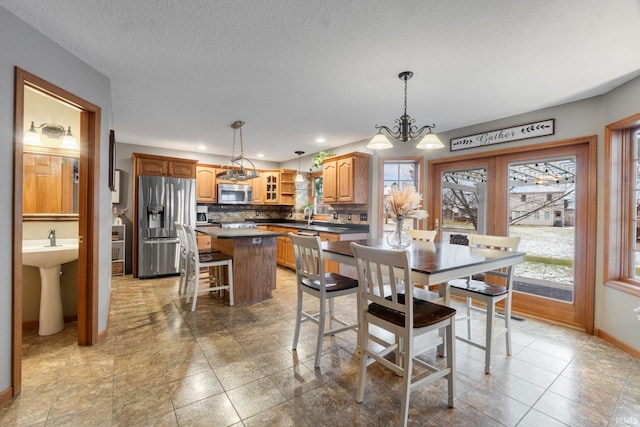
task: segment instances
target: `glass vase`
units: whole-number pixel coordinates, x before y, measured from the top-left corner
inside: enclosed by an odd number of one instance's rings
[[[404,218],[400,215],[396,220],[396,225],[395,230],[387,235],[387,242],[389,246],[395,249],[403,249],[411,245],[412,241],[411,236],[407,233],[403,231],[403,222]]]

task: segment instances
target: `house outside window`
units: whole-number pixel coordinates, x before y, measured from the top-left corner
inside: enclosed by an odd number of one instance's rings
[[[398,158],[394,159],[382,159],[383,181],[381,191],[383,201],[392,185],[396,185],[400,187],[405,184],[413,185],[418,193],[423,194],[420,181],[421,161],[413,158]],[[392,218],[389,218],[383,207],[382,217],[383,233],[394,230],[395,224]],[[404,220],[404,228],[417,228],[418,224],[417,220]],[[425,203],[423,198],[423,209],[425,209],[424,204]]]

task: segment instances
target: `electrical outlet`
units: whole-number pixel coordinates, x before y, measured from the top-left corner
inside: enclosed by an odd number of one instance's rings
[[[353,214],[349,213],[347,218],[350,222],[352,219],[352,215]]]
[[[633,310],[637,315],[638,320],[640,321],[640,307],[639,307],[637,308],[636,308]]]
[[[260,216],[260,211],[256,211],[255,214],[256,216]]]
[[[366,213],[361,213],[360,216],[360,221],[367,221],[368,216],[367,215]]]
[[[290,218],[293,217],[293,212],[290,212],[289,215]]]
[[[338,214],[337,212],[333,212],[333,219],[338,219]]]

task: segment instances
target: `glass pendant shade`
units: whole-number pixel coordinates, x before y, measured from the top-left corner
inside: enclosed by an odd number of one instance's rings
[[[442,148],[445,146],[436,135],[430,132],[428,132],[417,145],[416,148],[421,149],[437,149]]]
[[[295,182],[298,183],[302,183],[304,182],[304,178],[301,173],[298,172],[298,173],[295,178]]]
[[[34,145],[41,146],[43,145],[41,141],[40,135],[37,132],[34,126],[34,122],[31,123],[31,128],[26,132],[23,140],[23,144],[26,145]]]
[[[365,148],[372,149],[388,149],[393,147],[392,143],[390,142],[388,138],[379,131],[370,141]]]
[[[71,133],[70,126],[65,136],[63,138],[62,142],[60,146],[61,148],[72,149],[76,150],[79,148],[76,139]]]

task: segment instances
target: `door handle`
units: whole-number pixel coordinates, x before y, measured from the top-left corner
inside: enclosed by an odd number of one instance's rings
[[[434,230],[439,230],[439,220],[437,217],[434,221]]]

